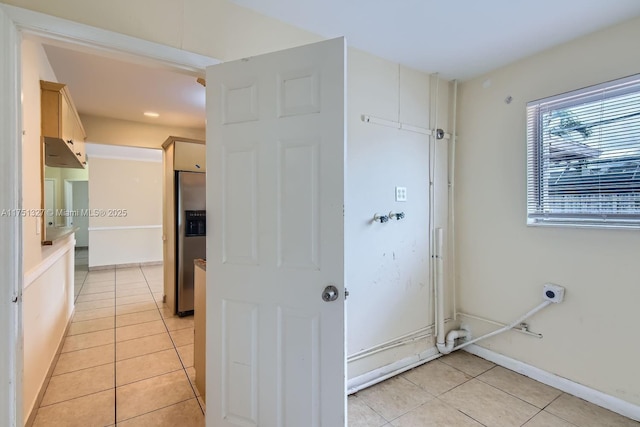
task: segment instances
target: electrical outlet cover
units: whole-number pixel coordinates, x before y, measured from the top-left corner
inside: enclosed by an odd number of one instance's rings
[[[405,187],[395,187],[395,198],[396,202],[406,202],[407,200],[407,188]]]

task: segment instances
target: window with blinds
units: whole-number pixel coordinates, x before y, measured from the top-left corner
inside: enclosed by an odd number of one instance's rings
[[[574,225],[609,227],[640,227],[640,75],[630,77],[528,103],[527,108],[527,220],[530,225]]]

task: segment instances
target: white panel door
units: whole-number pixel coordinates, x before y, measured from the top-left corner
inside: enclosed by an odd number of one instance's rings
[[[345,41],[341,38],[214,66],[207,68],[207,334],[207,426],[337,427],[345,425],[345,323],[343,214],[345,161]],[[332,284],[337,290],[337,300],[323,301],[323,290]]]

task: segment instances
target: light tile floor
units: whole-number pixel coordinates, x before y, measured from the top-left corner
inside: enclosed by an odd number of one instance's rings
[[[74,316],[33,425],[37,427],[46,426],[204,426],[204,405],[194,384],[195,372],[193,365],[193,317],[177,318],[164,308],[162,302],[162,266],[156,266],[87,271],[86,250],[78,249],[75,279],[76,308]]]
[[[204,426],[204,405],[194,384],[193,351],[193,317],[179,318],[171,315],[162,305],[162,266],[123,268],[87,272],[86,253],[79,250],[79,262],[76,267],[76,312],[34,423],[35,427],[48,426]],[[597,427],[640,426],[640,424],[464,352],[457,352],[426,364],[348,397],[349,427],[441,427],[454,426]]]
[[[501,367],[463,351],[459,351],[416,368],[348,397],[349,413],[349,427],[444,427],[448,426],[545,427],[639,427],[639,423]]]

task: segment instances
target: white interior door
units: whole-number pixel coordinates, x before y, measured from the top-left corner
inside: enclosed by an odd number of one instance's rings
[[[213,66],[207,69],[207,347],[207,426],[239,426],[336,427],[345,425],[345,323],[343,214],[345,162],[345,40],[342,38]],[[323,301],[323,290],[335,285],[337,300]]]

